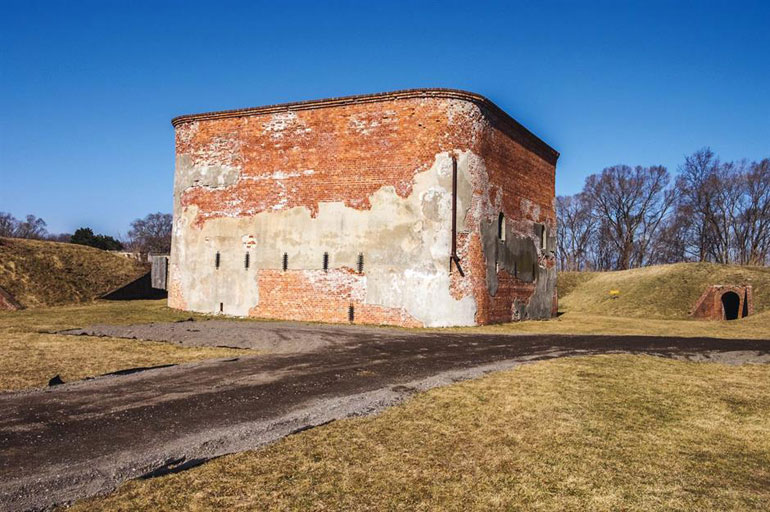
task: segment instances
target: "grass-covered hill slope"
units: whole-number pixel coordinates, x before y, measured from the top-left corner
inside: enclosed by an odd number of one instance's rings
[[[48,306],[89,301],[140,276],[146,270],[140,263],[109,252],[85,246],[44,241],[4,238],[0,238],[0,285],[11,294],[25,307]]]
[[[661,265],[623,271],[605,272],[563,272],[559,274],[559,310],[572,313],[580,312],[598,315],[650,318],[688,318],[690,311],[707,286],[719,284],[749,284],[753,286],[754,312],[759,313],[770,310],[770,267],[747,267],[706,263],[679,263],[668,265]],[[610,297],[610,290],[620,291],[618,298]]]

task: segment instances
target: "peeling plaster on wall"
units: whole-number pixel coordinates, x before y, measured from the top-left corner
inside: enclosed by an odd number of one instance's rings
[[[196,223],[220,216],[250,215],[272,207],[273,203],[264,199],[278,193],[279,185],[271,180],[247,181],[249,176],[264,176],[278,170],[291,170],[304,167],[316,170],[316,175],[311,179],[300,177],[288,188],[287,207],[307,206],[315,217],[320,201],[342,201],[352,208],[369,209],[368,196],[383,185],[392,185],[401,197],[411,194],[412,175],[415,169],[419,172],[427,169],[436,153],[454,148],[469,150],[468,141],[478,138],[477,132],[482,125],[479,108],[467,101],[431,99],[392,101],[393,107],[383,112],[382,108],[341,108],[337,117],[318,111],[285,112],[268,116],[218,120],[177,137],[177,154],[201,153],[201,147],[210,147],[214,139],[229,138],[241,140],[239,150],[242,173],[238,182],[232,186],[214,190],[197,187],[180,190],[182,203],[202,206]],[[452,125],[447,128],[448,111],[468,112],[467,119],[456,115]],[[348,185],[349,176],[356,176],[359,186]],[[366,135],[355,131],[357,126],[367,131]],[[348,142],[349,138],[356,138],[355,146]],[[275,139],[277,132],[285,135]],[[409,135],[407,129],[417,132]],[[323,181],[326,186],[316,186]]]
[[[349,127],[352,132],[363,135],[373,135],[378,127],[392,125],[390,129],[397,129],[397,121],[398,123],[397,113],[393,110],[387,110],[380,113],[371,113],[352,115],[350,118]]]
[[[298,116],[295,112],[286,112],[284,113],[277,113],[272,115],[270,121],[266,122],[262,125],[262,130],[264,134],[269,134],[272,139],[277,141],[282,139],[288,135],[294,137],[303,135],[309,133],[311,130]]]
[[[555,229],[554,200],[554,152],[504,123],[486,107],[464,99],[425,97],[293,111],[218,116],[175,123],[179,157],[175,185],[175,236],[191,247],[185,256],[192,266],[213,264],[213,256],[204,256],[199,244],[221,244],[223,257],[238,248],[227,240],[250,235],[260,237],[251,255],[256,286],[245,295],[264,299],[251,305],[223,303],[225,313],[287,318],[346,322],[348,305],[356,305],[356,321],[408,325],[448,325],[473,324],[541,317],[542,304],[555,305],[552,233]],[[457,158],[458,175],[457,250],[461,270],[448,264],[451,247],[451,191],[452,169],[450,154]],[[197,302],[204,312],[220,305],[210,293],[208,298],[181,296],[190,287],[179,281],[177,299],[170,296],[169,303]],[[240,277],[232,282],[213,276],[227,285],[201,284],[199,289],[239,295]],[[516,279],[505,268],[513,257],[534,260],[536,269],[521,269]],[[518,246],[497,246],[496,225],[499,212],[505,212],[507,239]],[[548,226],[548,246],[541,252],[534,222]],[[358,253],[365,253],[366,271],[360,276],[354,270]],[[173,250],[171,272],[196,274],[179,264]],[[331,270],[322,271],[322,255],[329,251]],[[283,252],[289,254],[289,271],[281,271]],[[429,181],[419,177],[428,172],[434,173]],[[440,293],[438,304],[429,293]]]
[[[176,168],[189,169],[180,176],[183,188],[187,189],[195,186],[209,188],[223,188],[234,185],[238,182],[240,175],[240,167],[214,164],[210,165],[192,165],[192,159],[190,155],[182,155],[177,158]]]
[[[539,249],[537,238],[533,235],[516,233],[510,223],[505,226],[506,236],[504,241],[498,239],[496,219],[482,223],[482,235],[486,260],[486,275],[488,290],[491,296],[496,296],[498,292],[498,272],[504,271],[512,278],[522,283],[534,283],[534,290],[528,300],[516,299],[513,319],[535,319],[550,318],[553,301],[553,293],[556,283],[556,269],[548,262],[549,255]],[[534,223],[530,223],[530,228],[534,228]]]
[[[550,318],[554,297],[556,271],[553,265],[553,245],[555,241],[552,228],[547,230],[547,246],[545,251],[541,250],[537,229],[538,222],[548,226],[553,224],[539,204],[527,198],[520,198],[516,209],[505,208],[504,199],[514,189],[518,176],[514,173],[504,178],[515,185],[504,190],[500,185],[493,183],[486,158],[477,162],[473,176],[475,185],[474,214],[479,226],[483,258],[484,292],[489,294],[490,302],[489,306],[499,312],[499,301],[511,300],[510,320]],[[498,216],[503,211],[505,215],[505,242],[498,239]],[[501,275],[506,281],[503,296],[499,296]]]
[[[536,222],[541,218],[541,207],[530,200],[523,198],[520,202],[521,206],[520,207],[522,212],[526,218]]]
[[[172,269],[183,268],[180,291],[189,308],[203,312],[218,312],[220,301],[226,314],[247,315],[258,303],[259,293],[256,277],[250,273],[263,269],[281,269],[283,253],[287,253],[290,269],[302,269],[306,278],[322,293],[342,284],[339,274],[326,275],[322,270],[322,258],[324,251],[330,254],[330,267],[355,268],[358,254],[364,253],[366,261],[365,276],[346,275],[344,285],[350,287],[351,300],[405,311],[426,326],[474,325],[476,302],[471,294],[458,299],[450,294],[450,276],[448,272],[451,232],[451,156],[445,152],[437,155],[430,169],[415,175],[411,195],[401,198],[392,186],[384,186],[369,197],[371,210],[357,210],[340,202],[320,203],[317,216],[312,218],[309,208],[297,207],[258,213],[250,217],[217,218],[208,220],[199,228],[192,227],[198,214],[196,205],[181,207],[175,213],[176,221]],[[243,269],[243,250],[241,240],[245,234],[253,235],[258,243],[251,255],[251,269]],[[460,211],[468,210],[467,198],[472,197],[469,178],[459,169],[463,179],[458,181]],[[217,250],[221,255],[219,270],[213,264]],[[186,247],[206,247],[205,251],[186,252]]]
[[[363,303],[366,295],[366,275],[354,273],[352,268],[340,268],[328,272],[308,271],[303,271],[303,276],[313,288],[315,292],[323,295],[344,297],[348,300]]]

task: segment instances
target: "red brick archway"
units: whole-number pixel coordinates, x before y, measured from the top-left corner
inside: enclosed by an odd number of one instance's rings
[[[742,318],[753,313],[752,285],[712,285],[707,288],[696,303],[690,314],[695,318],[718,320],[732,320]]]

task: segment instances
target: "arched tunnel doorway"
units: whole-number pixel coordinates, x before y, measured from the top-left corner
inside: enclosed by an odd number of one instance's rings
[[[721,298],[725,320],[734,320],[739,318],[739,314],[740,298],[735,292],[730,291],[723,294]]]

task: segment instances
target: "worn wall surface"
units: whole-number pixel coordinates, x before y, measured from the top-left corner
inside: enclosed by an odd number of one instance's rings
[[[480,223],[485,248],[486,296],[480,290],[480,323],[493,323],[524,319],[548,319],[556,313],[556,270],[555,247],[556,219],[554,203],[555,195],[555,162],[538,153],[531,140],[513,138],[496,123],[485,122],[479,151],[483,155],[487,179],[485,183],[488,200]],[[504,236],[498,236],[498,223],[502,212],[504,221]]]
[[[722,299],[723,295],[730,292],[735,293],[738,297],[738,318],[748,316],[754,313],[752,290],[752,285],[712,285],[705,290],[693,307],[691,314],[694,318],[712,320],[726,320]]]
[[[433,90],[380,95],[187,117],[175,120],[177,152],[173,239],[169,270],[169,304],[176,308],[243,316],[341,322],[379,323],[412,326],[467,325],[549,315],[555,287],[546,253],[535,246],[534,223],[553,224],[553,181],[555,153],[518,126],[502,123],[498,113],[459,94],[440,94]],[[452,223],[452,160],[457,162],[457,250],[461,267],[450,270]],[[504,211],[511,236],[502,243],[489,237],[490,218],[497,222],[499,211]],[[524,258],[545,270],[523,270],[520,276],[507,269],[512,261]]]

